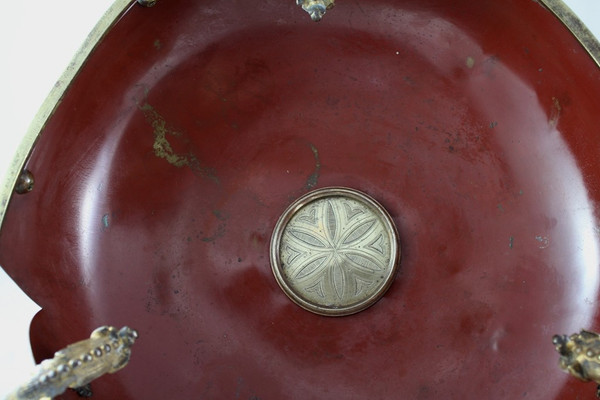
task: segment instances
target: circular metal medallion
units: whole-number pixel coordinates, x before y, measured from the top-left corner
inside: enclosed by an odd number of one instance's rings
[[[279,285],[290,299],[303,308],[321,315],[336,316],[348,315],[361,311],[375,303],[386,291],[394,279],[400,251],[396,229],[390,216],[382,206],[366,194],[347,188],[333,187],[315,190],[303,196],[290,205],[277,222],[271,241],[271,263],[273,272]]]

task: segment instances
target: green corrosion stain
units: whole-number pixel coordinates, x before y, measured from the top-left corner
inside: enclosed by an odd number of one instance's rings
[[[140,110],[143,112],[147,122],[152,126],[154,135],[154,141],[153,145],[154,153],[157,157],[164,159],[172,165],[180,168],[186,166],[191,166],[190,156],[180,155],[174,152],[172,147],[166,135],[181,136],[181,134],[167,128],[165,119],[149,104],[146,103],[140,106]]]
[[[168,163],[178,168],[187,167],[191,168],[195,173],[208,178],[218,183],[218,179],[211,168],[202,167],[200,162],[195,155],[191,153],[179,154],[174,151],[169,139],[171,137],[175,138],[183,136],[182,133],[176,131],[169,128],[164,117],[157,112],[150,104],[145,103],[138,106],[144,115],[146,120],[151,126],[153,130],[154,140],[153,146],[154,154],[159,158],[165,159]]]

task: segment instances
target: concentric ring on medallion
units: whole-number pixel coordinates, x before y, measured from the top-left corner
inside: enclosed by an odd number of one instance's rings
[[[369,307],[382,297],[394,280],[400,254],[400,248],[396,227],[386,210],[373,198],[354,189],[339,187],[328,187],[309,192],[292,203],[279,218],[271,238],[270,256],[273,273],[280,287],[293,302],[309,311],[325,316],[343,316],[359,312]]]

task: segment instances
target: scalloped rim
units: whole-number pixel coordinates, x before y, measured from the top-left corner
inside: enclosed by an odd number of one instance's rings
[[[35,144],[40,133],[62,98],[64,94],[89,56],[108,31],[133,4],[136,0],[115,0],[86,38],[46,98],[30,124],[6,172],[4,181],[0,183],[0,231],[3,224],[4,218],[18,178]]]
[[[88,57],[111,27],[115,24],[126,11],[135,4],[137,0],[115,0],[111,6],[92,30],[64,72],[55,85],[32,121],[19,146],[7,171],[4,181],[0,183],[0,231],[3,225],[4,218],[18,178],[41,131],[59,103],[64,94]],[[536,0],[554,14],[573,34],[592,58],[595,63],[600,67],[600,43],[597,39],[569,7],[561,0]]]

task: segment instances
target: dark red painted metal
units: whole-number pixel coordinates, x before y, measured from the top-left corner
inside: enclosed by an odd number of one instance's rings
[[[140,333],[128,368],[92,383],[96,398],[141,399],[189,398],[226,399],[388,398],[551,399],[593,398],[594,385],[580,383],[559,370],[551,335],[600,328],[597,313],[599,272],[598,203],[600,196],[600,143],[599,139],[600,71],[581,46],[550,12],[535,1],[341,1],[316,25],[291,0],[256,2],[169,0],[147,9],[134,5],[110,31],[84,66],[43,131],[26,166],[36,177],[35,191],[12,199],[0,237],[0,264],[42,308],[30,327],[33,350],[39,361],[103,324],[134,326]],[[350,317],[330,318],[314,315],[293,305],[277,285],[269,268],[269,239],[276,220],[290,202],[313,187],[345,185],[369,193],[386,207],[398,226],[402,247],[401,271],[388,293],[370,309]]]

